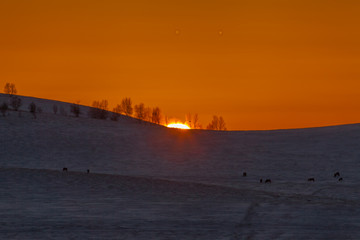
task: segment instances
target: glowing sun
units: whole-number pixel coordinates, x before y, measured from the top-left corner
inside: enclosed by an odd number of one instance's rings
[[[190,129],[190,127],[185,124],[179,123],[171,123],[167,125],[168,128],[172,128],[185,129]]]

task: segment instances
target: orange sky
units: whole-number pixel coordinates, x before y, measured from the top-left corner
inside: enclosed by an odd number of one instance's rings
[[[90,105],[93,100],[108,99],[111,107],[120,102],[123,97],[131,97],[134,103],[142,102],[151,107],[159,106],[165,115],[185,120],[185,113],[198,113],[201,123],[206,127],[213,114],[222,115],[230,130],[292,128],[360,122],[360,1],[308,0],[249,0],[245,1],[239,0],[121,0],[106,1],[88,0],[79,1],[73,0],[6,0],[0,2],[0,88],[7,82],[15,83],[20,94],[72,102],[80,100],[82,104]]]

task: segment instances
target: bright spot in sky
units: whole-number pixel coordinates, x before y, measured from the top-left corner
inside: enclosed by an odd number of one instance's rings
[[[172,128],[185,129],[190,129],[190,127],[185,124],[179,123],[171,123],[167,125],[168,128]]]

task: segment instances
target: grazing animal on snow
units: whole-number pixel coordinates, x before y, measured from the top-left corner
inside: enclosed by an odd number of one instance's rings
[[[63,168],[63,172],[67,172],[69,170],[67,168]]]
[[[313,178],[308,178],[307,182],[308,181],[310,181],[314,182],[316,180]]]
[[[339,181],[343,181],[343,178],[342,177],[337,180]]]
[[[271,183],[271,179],[267,179],[266,178],[265,183]]]
[[[263,181],[263,179],[260,179],[260,183],[264,182]]]
[[[335,174],[334,172],[334,177],[339,177],[340,175],[339,171],[338,173],[337,171]]]
[[[246,177],[247,175],[247,173],[245,172],[243,172],[243,177]]]

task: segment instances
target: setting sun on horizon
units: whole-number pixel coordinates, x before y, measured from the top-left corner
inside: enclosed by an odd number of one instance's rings
[[[132,1],[58,0],[51,1],[43,0],[26,1],[22,0],[0,1],[0,92],[7,81],[16,84],[18,94],[90,105],[95,100],[107,99],[111,110],[125,97],[130,97],[134,104],[144,103],[147,107],[160,107],[162,115],[185,122],[185,114],[198,114],[201,125],[205,128],[215,115],[223,117],[229,130],[257,130],[313,127],[360,122],[360,33],[358,29],[360,22],[360,1],[295,0],[291,1],[277,0],[204,0],[194,1],[136,0]]]
[[[169,127],[167,128],[171,128],[184,129],[191,129],[188,125],[180,123],[171,123],[165,126]]]

